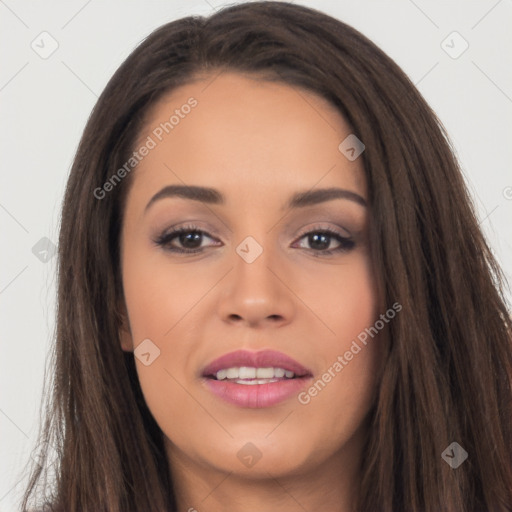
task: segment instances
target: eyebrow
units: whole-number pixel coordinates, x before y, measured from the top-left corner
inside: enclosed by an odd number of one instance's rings
[[[210,204],[222,205],[226,203],[225,198],[217,189],[207,187],[187,185],[168,185],[155,194],[150,200],[146,206],[145,211],[149,209],[152,204],[159,200],[166,198],[178,197]],[[283,209],[295,209],[318,204],[335,199],[347,199],[365,207],[368,205],[363,197],[352,191],[339,188],[333,187],[295,193],[289,200]]]

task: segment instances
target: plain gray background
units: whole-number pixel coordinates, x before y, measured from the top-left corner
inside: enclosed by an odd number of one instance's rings
[[[15,510],[14,505],[25,484],[19,473],[35,445],[45,361],[53,335],[55,308],[55,259],[40,251],[43,236],[56,243],[62,194],[77,144],[92,107],[114,71],[142,39],[163,23],[191,14],[207,15],[226,3],[214,0],[174,1],[48,1],[44,2],[0,0],[0,39],[3,50],[0,71],[1,158],[0,221],[2,240],[0,282],[1,331],[0,375],[0,512]],[[317,8],[355,27],[381,47],[404,69],[447,128],[471,191],[482,227],[509,281],[512,275],[512,148],[512,68],[506,56],[512,54],[512,0],[447,1],[405,0],[386,1],[356,0],[295,1]],[[43,54],[58,44],[57,49],[49,56]]]

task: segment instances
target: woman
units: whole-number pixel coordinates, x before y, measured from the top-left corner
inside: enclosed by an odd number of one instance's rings
[[[315,10],[285,3],[257,2],[226,8],[208,18],[188,17],[157,29],[131,54],[111,79],[89,119],[71,171],[64,201],[59,249],[58,322],[54,388],[41,436],[44,462],[48,445],[57,450],[56,477],[53,495],[46,500],[52,511],[271,510],[393,511],[512,511],[512,350],[510,320],[501,291],[502,275],[480,231],[460,171],[441,123],[403,72],[381,50],[354,29]],[[23,503],[23,511],[45,471],[35,469]]]

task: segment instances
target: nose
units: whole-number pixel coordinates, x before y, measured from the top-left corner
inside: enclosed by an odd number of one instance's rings
[[[290,273],[271,249],[263,247],[263,251],[251,264],[235,253],[233,263],[234,267],[226,278],[218,305],[218,312],[221,318],[225,322],[253,327],[276,326],[282,326],[291,322],[295,312],[294,297],[290,282]]]

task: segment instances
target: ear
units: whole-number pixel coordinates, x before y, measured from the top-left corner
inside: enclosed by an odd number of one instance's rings
[[[128,316],[127,310],[123,300],[122,305],[118,308],[117,312],[119,329],[119,339],[121,346],[122,350],[126,352],[133,352],[134,349],[133,344],[133,339],[131,333]]]

